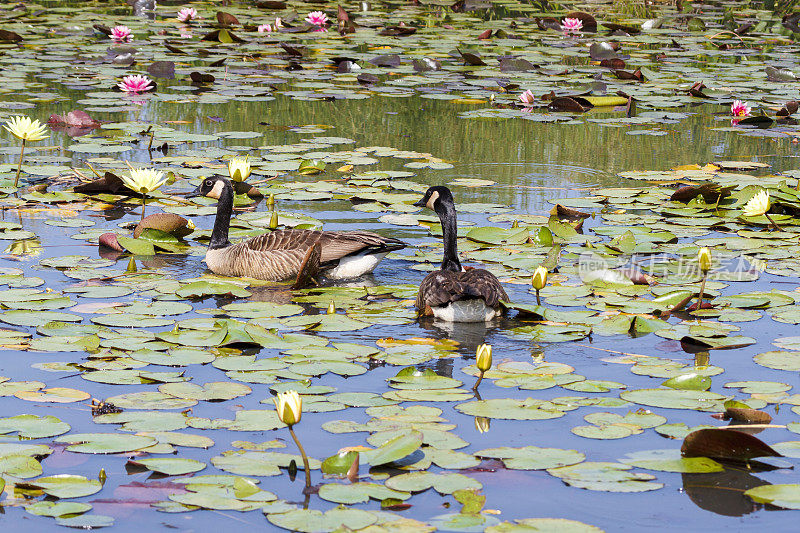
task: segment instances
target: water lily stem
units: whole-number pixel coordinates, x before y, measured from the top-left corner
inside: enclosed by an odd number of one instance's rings
[[[536,289],[536,295],[537,305],[541,305],[540,298],[540,293],[539,289]]]
[[[774,228],[778,231],[782,231],[782,230],[775,222],[770,216],[768,213],[765,213],[766,218],[767,218]]]
[[[483,379],[484,375],[484,371],[480,371],[479,377],[478,378],[476,382],[472,388],[473,390],[477,391],[478,388]]]
[[[141,215],[141,219],[142,221],[145,217],[145,205],[146,196],[143,192],[142,195],[142,204]]]
[[[704,291],[707,279],[707,273],[703,273],[703,278],[700,289],[697,303],[696,308],[696,310],[702,309],[703,298],[704,296]]]
[[[311,488],[311,477],[309,463],[308,459],[305,452],[294,431],[292,426],[288,426],[291,435],[300,452],[303,461],[305,476],[305,482],[306,488]]]
[[[17,188],[20,175],[22,162],[23,162],[23,157],[26,143],[25,139],[22,139],[22,143],[21,150],[19,158],[18,167],[16,172],[15,183],[15,188],[16,186]]]

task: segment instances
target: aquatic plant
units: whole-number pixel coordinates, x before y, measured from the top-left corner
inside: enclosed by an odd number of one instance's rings
[[[160,188],[167,180],[163,172],[153,169],[135,169],[128,164],[129,168],[129,175],[125,175],[121,176],[123,183],[130,189],[142,195],[142,206],[141,219],[143,220],[145,216],[145,203],[146,195]]]
[[[703,247],[699,249],[697,257],[699,266],[703,276],[696,306],[696,309],[702,309],[703,297],[708,275],[712,265],[712,257],[708,247]]]
[[[761,190],[752,197],[745,205],[743,209],[743,215],[749,217],[759,216],[764,215],[776,230],[780,230],[781,229],[771,217],[768,212],[771,206],[771,201],[769,192],[765,190]]]
[[[43,140],[50,136],[44,135],[46,131],[46,127],[37,120],[22,116],[14,116],[2,126],[13,135],[22,141],[21,149],[15,179],[14,186],[17,188],[24,154],[24,150],[27,142],[35,142]]]
[[[745,117],[750,115],[751,111],[751,107],[744,101],[734,100],[731,106],[731,114],[735,117]]]
[[[538,266],[535,270],[531,280],[532,287],[533,287],[536,293],[537,305],[541,305],[540,298],[540,290],[546,286],[547,282],[548,273],[547,269],[543,266]]]
[[[492,365],[492,346],[488,344],[481,344],[476,351],[476,366],[479,371],[479,376],[473,387],[473,390],[477,390],[484,377],[484,373],[490,369]]]
[[[582,21],[578,18],[563,18],[561,25],[562,30],[567,34],[571,32],[576,33],[580,31],[583,27]]]
[[[137,94],[149,91],[154,88],[153,82],[147,76],[135,74],[123,77],[122,81],[116,86],[125,93]]]
[[[273,27],[269,24],[261,24],[263,25],[259,25],[257,29],[258,33],[269,33],[273,31]]]
[[[528,89],[521,94],[520,93],[519,99],[524,105],[528,106],[532,105],[535,101],[535,97],[532,91]]]
[[[278,394],[273,400],[275,404],[279,419],[288,426],[291,435],[302,457],[304,468],[306,488],[311,486],[310,468],[308,458],[301,444],[294,431],[293,426],[301,420],[302,414],[302,399],[296,390],[288,390]]]
[[[233,157],[228,162],[228,170],[231,180],[235,182],[242,182],[246,180],[251,173],[251,166],[245,157],[244,159]]]
[[[198,12],[195,8],[189,7],[187,8],[183,8],[178,11],[176,18],[181,22],[187,23],[200,17],[199,16]]]
[[[133,39],[132,31],[127,26],[119,25],[111,28],[110,38],[117,42],[131,42]]]
[[[328,21],[328,17],[324,12],[320,11],[314,11],[309,13],[304,20],[308,23],[312,25],[322,27],[326,25]]]

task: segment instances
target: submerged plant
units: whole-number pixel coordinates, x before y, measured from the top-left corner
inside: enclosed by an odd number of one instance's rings
[[[132,94],[137,94],[153,90],[154,86],[152,80],[143,75],[134,74],[123,77],[121,82],[117,86],[121,91]]]
[[[17,187],[22,165],[25,147],[27,142],[35,142],[43,140],[50,136],[45,135],[46,127],[37,120],[22,116],[14,116],[2,126],[13,135],[22,141],[22,144],[15,179],[14,186]]]
[[[481,344],[476,351],[476,366],[480,373],[478,379],[472,389],[476,390],[482,381],[485,372],[491,368],[492,364],[492,346],[488,344]]]
[[[712,257],[710,251],[706,246],[699,249],[697,257],[699,266],[703,276],[696,306],[696,309],[702,309],[703,298],[709,270],[710,271],[712,263]]]
[[[118,25],[111,29],[110,37],[117,42],[129,42],[133,40],[132,30],[126,26],[122,25]]]
[[[536,293],[537,305],[541,305],[540,298],[540,290],[546,286],[548,273],[547,268],[540,266],[536,268],[532,277],[531,283]]]
[[[291,435],[300,452],[303,462],[304,467],[306,488],[311,487],[311,481],[309,461],[303,448],[292,427],[300,421],[302,414],[302,399],[296,390],[289,390],[279,393],[273,400],[276,406],[278,416],[281,421],[288,426]]]
[[[145,218],[145,203],[146,195],[160,188],[167,180],[163,172],[153,169],[134,169],[128,164],[130,170],[128,175],[121,176],[123,183],[130,189],[142,195],[142,206],[141,219]]]

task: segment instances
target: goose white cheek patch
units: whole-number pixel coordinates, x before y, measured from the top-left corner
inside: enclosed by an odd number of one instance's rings
[[[214,186],[207,194],[208,197],[218,199],[220,198],[224,185],[222,181],[217,181]]]
[[[434,210],[434,205],[435,201],[439,198],[439,193],[434,191],[426,203],[426,205],[429,209]]]

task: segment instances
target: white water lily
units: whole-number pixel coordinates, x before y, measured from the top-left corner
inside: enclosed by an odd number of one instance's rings
[[[752,197],[746,204],[743,210],[744,216],[756,216],[763,215],[769,211],[770,207],[770,195],[766,190],[762,190]]]
[[[482,344],[477,348],[476,355],[476,366],[482,373],[487,371],[491,368],[492,364],[492,346],[488,344]]]
[[[244,182],[251,173],[251,167],[247,159],[231,158],[228,163],[228,169],[231,180],[238,182]]]
[[[142,211],[141,218],[144,219],[145,213],[145,200],[146,194],[153,192],[162,186],[167,180],[163,172],[155,169],[135,169],[129,165],[129,175],[121,176],[123,183],[131,190],[142,194]]]
[[[532,285],[534,289],[538,291],[545,287],[547,283],[548,272],[546,268],[542,266],[536,268],[532,277]]]
[[[300,421],[302,414],[302,400],[296,390],[289,390],[280,393],[273,399],[277,410],[279,419],[288,426],[292,426]]]

